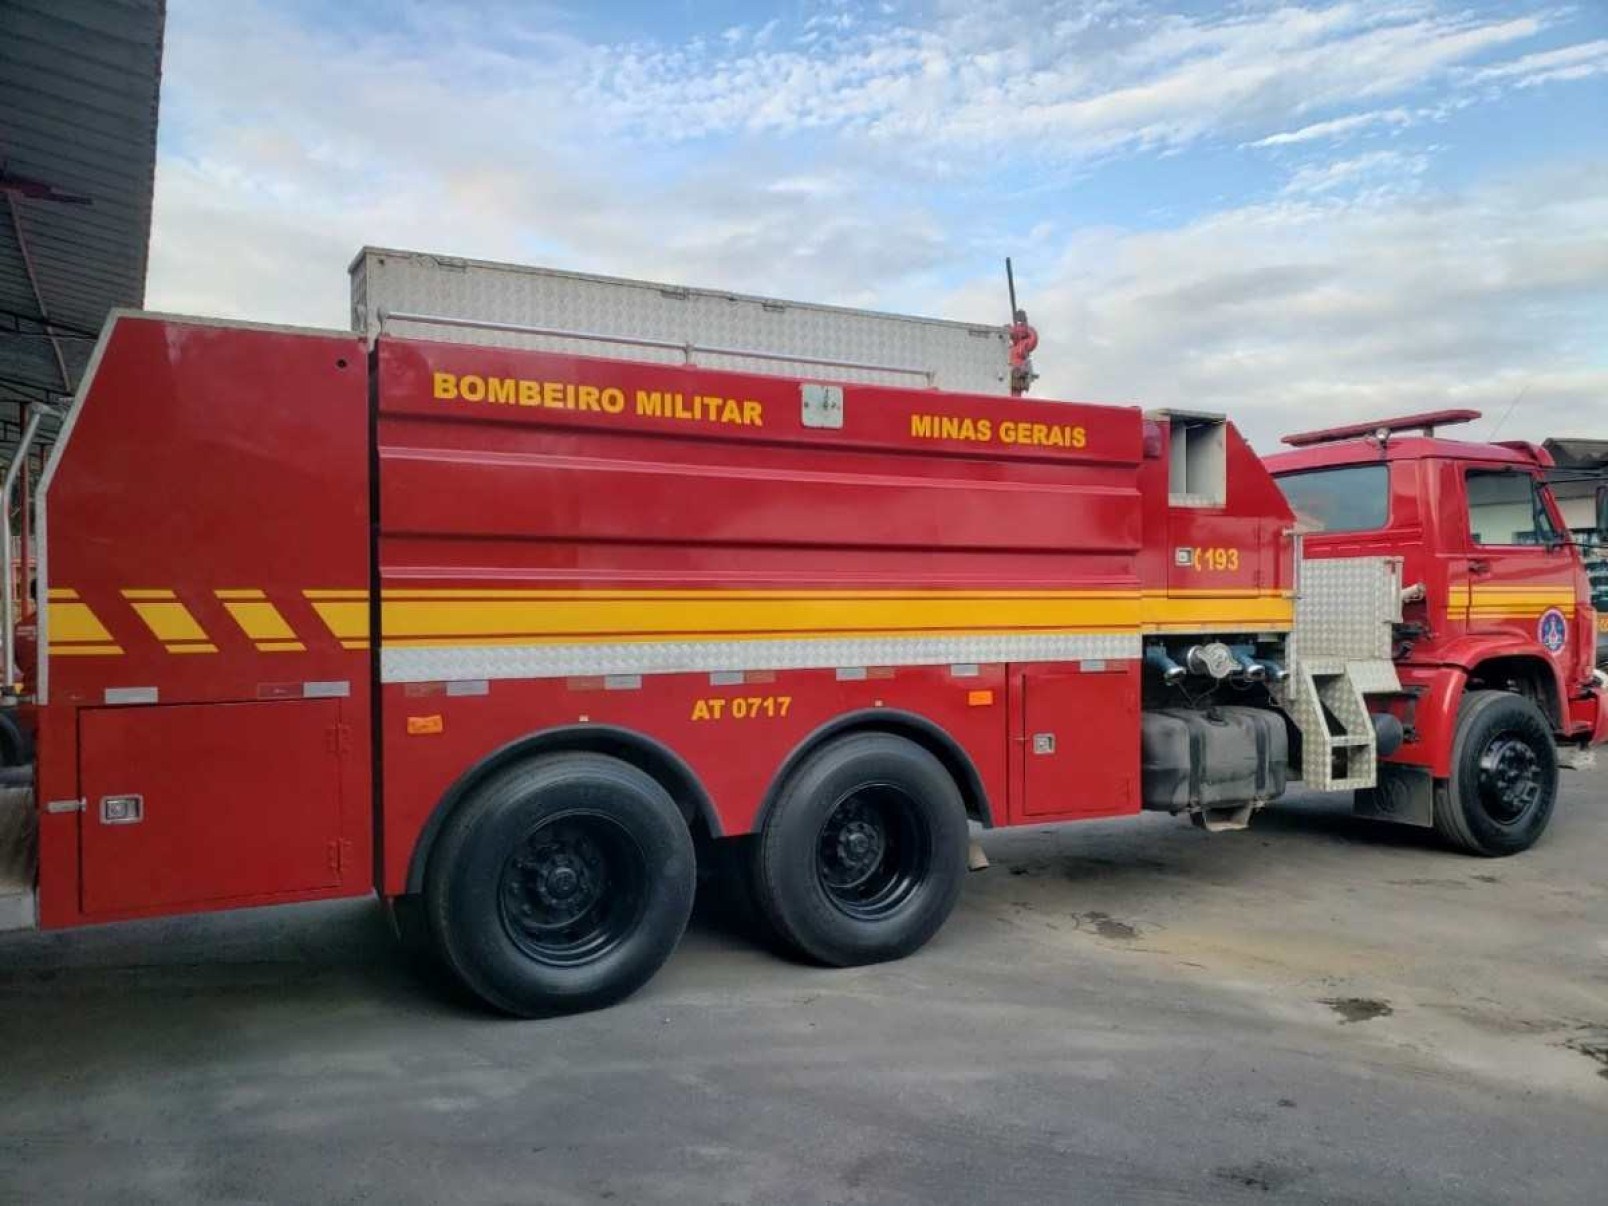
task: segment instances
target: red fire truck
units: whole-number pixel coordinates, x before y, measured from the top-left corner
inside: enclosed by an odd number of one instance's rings
[[[1524,481],[1534,516],[1553,517],[1532,451],[1416,440],[1318,445],[1275,467],[1322,533],[1305,536],[1269,471],[1221,416],[1042,401],[873,380],[872,365],[796,352],[761,372],[696,364],[694,343],[613,330],[604,355],[575,352],[597,333],[467,317],[461,312],[380,316],[359,335],[125,312],[110,319],[40,486],[38,664],[22,668],[37,729],[38,919],[46,927],[375,893],[418,917],[447,967],[491,1006],[523,1016],[599,1007],[634,991],[668,958],[687,923],[699,867],[737,867],[768,926],[803,958],[839,966],[903,957],[930,939],[954,906],[967,863],[968,823],[1001,827],[1169,810],[1215,829],[1239,827],[1298,773],[1311,788],[1352,790],[1374,814],[1431,823],[1469,850],[1502,855],[1533,843],[1553,809],[1560,745],[1583,747],[1608,733],[1608,709],[1585,661],[1593,621],[1574,549],[1541,537],[1533,546],[1471,546],[1456,517],[1485,468]],[[1380,490],[1375,465],[1388,477],[1387,523],[1337,522]],[[1476,522],[1507,534],[1512,509],[1475,492]],[[564,351],[510,345],[566,339]]]
[[[1539,745],[1543,733],[1557,740],[1564,765],[1584,765],[1602,730],[1601,677],[1593,671],[1596,620],[1585,566],[1545,482],[1553,461],[1544,449],[1519,441],[1484,444],[1435,437],[1435,429],[1480,419],[1478,410],[1442,410],[1380,422],[1366,422],[1285,437],[1293,449],[1265,461],[1307,527],[1306,555],[1319,559],[1387,554],[1401,559],[1406,590],[1392,658],[1403,690],[1377,699],[1403,725],[1404,743],[1380,768],[1380,785],[1359,795],[1360,812],[1434,827],[1456,845],[1478,853],[1501,853],[1533,842],[1514,822],[1546,823],[1529,804],[1552,796],[1551,759]],[[1473,783],[1483,806],[1473,812],[1459,808],[1453,792]],[[1608,514],[1608,501],[1599,490],[1598,511]]]

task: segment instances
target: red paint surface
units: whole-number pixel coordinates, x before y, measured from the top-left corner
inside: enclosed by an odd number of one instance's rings
[[[272,889],[273,882],[302,884],[300,874],[271,877],[241,872],[230,903],[365,892],[373,885],[368,743],[370,662],[366,652],[343,649],[301,595],[305,588],[364,588],[368,561],[367,385],[364,348],[356,337],[198,324],[139,316],[117,318],[45,500],[48,587],[76,589],[124,650],[120,656],[52,657],[39,734],[38,799],[42,805],[99,791],[142,791],[139,781],[162,770],[159,756],[136,776],[126,771],[126,744],[78,745],[81,735],[97,731],[86,710],[102,705],[107,688],[155,687],[161,704],[241,702],[300,695],[304,682],[346,681],[351,694],[339,704],[353,744],[344,771],[340,837],[348,851],[337,886]],[[209,829],[205,850],[178,840],[149,843],[122,869],[93,841],[95,798],[84,813],[40,813],[40,905],[43,925],[96,920],[83,901],[123,913],[208,907],[164,902],[210,874],[233,854],[263,845],[262,829],[302,815],[271,803],[306,786],[300,757],[259,746],[259,710],[222,712],[239,720],[235,786],[263,806]],[[217,653],[174,655],[147,629],[121,591],[171,588],[219,649]],[[262,589],[306,643],[306,652],[260,653],[213,594],[216,589]],[[187,796],[170,808],[183,780],[182,726],[170,731],[153,719],[151,730],[177,762],[149,800],[148,834],[194,805]],[[111,880],[80,883],[83,865]],[[134,883],[142,883],[150,908],[141,907]]]
[[[1075,589],[1145,591],[1288,588],[1288,507],[1243,442],[1230,429],[1228,505],[1217,510],[1169,510],[1164,461],[1147,457],[1139,410],[847,385],[842,430],[804,428],[797,380],[435,343],[387,341],[378,349],[378,565],[369,571],[369,364],[355,338],[139,318],[118,321],[48,496],[50,586],[75,588],[126,650],[120,657],[53,658],[40,728],[40,801],[127,791],[147,795],[148,818],[140,835],[91,832],[95,811],[41,815],[42,916],[47,924],[349,893],[401,889],[421,830],[449,786],[494,749],[547,728],[584,722],[626,728],[661,742],[686,762],[713,800],[721,833],[748,832],[778,768],[810,733],[849,710],[895,709],[923,717],[952,736],[973,760],[999,824],[1100,815],[1137,807],[1138,672],[1115,662],[1099,673],[1078,666],[877,668],[865,679],[840,679],[830,670],[778,672],[766,682],[714,688],[705,674],[649,676],[633,691],[563,680],[492,681],[484,695],[449,695],[431,684],[386,686],[380,696],[380,805],[369,785],[371,652],[341,648],[300,592],[405,587]],[[716,396],[760,404],[764,423],[742,425],[441,400],[431,393],[437,371]],[[219,647],[216,654],[176,656],[146,631],[121,591],[171,588]],[[303,653],[261,653],[239,629],[213,591],[261,588],[308,646]],[[1063,432],[1062,447],[912,434],[923,418],[987,421],[989,432]],[[788,713],[695,720],[699,699],[786,696]],[[1176,544],[1236,547],[1240,563],[1206,578],[1177,573]],[[161,705],[105,710],[106,688],[157,687]],[[351,695],[335,703],[295,699],[304,681],[348,681]],[[1056,755],[1030,765],[1023,750],[1032,730],[1057,733]],[[335,754],[314,748],[334,709],[349,743]],[[240,800],[208,803],[234,783]],[[338,868],[317,857],[338,842]],[[371,834],[384,860],[375,876]]]
[[[342,788],[361,752],[339,732],[344,722],[341,700],[297,700],[271,702],[86,709],[79,715],[84,793],[93,810],[82,817],[83,913],[97,919],[340,891],[343,867],[357,852],[343,848],[343,809],[366,817],[368,799],[344,801]],[[144,820],[126,825],[102,824],[96,809],[102,798],[136,791],[143,796]]]

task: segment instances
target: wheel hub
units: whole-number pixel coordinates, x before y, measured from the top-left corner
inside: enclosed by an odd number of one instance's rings
[[[1481,801],[1488,814],[1499,822],[1510,823],[1520,817],[1539,800],[1543,790],[1540,761],[1530,744],[1511,736],[1499,736],[1490,743],[1479,759],[1479,786]]]
[[[595,958],[618,942],[634,923],[643,899],[645,870],[639,853],[620,827],[599,816],[583,815],[551,821],[535,829],[509,853],[498,886],[500,912],[510,937],[530,956],[550,965],[577,965]]]
[[[842,797],[824,822],[816,849],[816,876],[828,899],[838,908],[858,919],[871,920],[894,913],[918,889],[928,861],[926,832],[914,800],[892,785],[868,784]]]
[[[838,858],[846,871],[860,875],[867,873],[881,859],[885,841],[880,828],[865,820],[855,820],[843,825],[837,843]]]

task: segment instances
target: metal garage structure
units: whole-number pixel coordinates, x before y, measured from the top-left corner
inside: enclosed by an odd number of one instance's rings
[[[0,461],[11,460],[30,404],[57,402],[76,388],[105,317],[113,307],[143,304],[151,214],[165,0],[0,0]],[[46,418],[41,430],[45,447],[53,439],[57,421]]]

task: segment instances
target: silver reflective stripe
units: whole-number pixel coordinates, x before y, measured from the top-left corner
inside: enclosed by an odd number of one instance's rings
[[[1081,634],[980,634],[959,636],[790,639],[506,646],[460,646],[381,648],[381,680],[386,683],[435,682],[458,679],[488,680],[760,670],[823,669],[875,666],[953,665],[1139,658],[1141,651],[1139,633],[1131,631]]]
[[[158,702],[158,688],[153,686],[123,687],[105,689],[103,698],[106,705],[151,704]]]
[[[338,681],[312,681],[303,683],[303,698],[342,698],[350,696],[350,683],[347,679]]]
[[[81,812],[86,809],[86,801],[81,798],[78,799],[66,799],[49,801],[45,805],[45,811],[50,814],[63,814]]]
[[[448,696],[483,696],[489,694],[489,682],[484,679],[447,681],[445,691]]]

